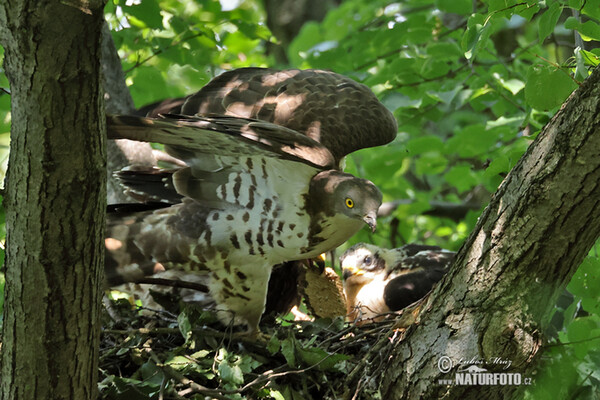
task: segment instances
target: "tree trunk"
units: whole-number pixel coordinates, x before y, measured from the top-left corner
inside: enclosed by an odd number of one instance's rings
[[[100,302],[102,291],[104,213],[106,193],[105,150],[105,122],[100,84],[100,35],[103,18],[102,0],[80,1],[13,1],[0,3],[0,40],[5,49],[5,69],[11,85],[12,117],[11,146],[5,198],[7,236],[6,277],[0,392],[2,399],[96,399]]]
[[[456,385],[456,373],[472,364],[492,372],[521,373],[521,384],[528,384],[541,353],[542,333],[547,325],[556,300],[600,234],[600,69],[596,69],[543,130],[502,184],[481,216],[476,227],[459,252],[455,265],[448,275],[423,304],[416,322],[408,328],[388,364],[382,387],[382,399],[417,399],[430,398],[493,399],[517,397],[520,386],[500,385]],[[453,380],[451,384],[440,384],[439,379]],[[504,362],[511,362],[506,370]]]

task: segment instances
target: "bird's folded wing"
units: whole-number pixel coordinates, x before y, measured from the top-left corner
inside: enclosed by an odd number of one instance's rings
[[[445,274],[445,270],[440,265],[439,267],[423,268],[419,268],[408,273],[400,274],[399,276],[393,277],[385,287],[384,294],[384,300],[387,306],[393,311],[400,310],[419,300],[429,293],[433,287]]]
[[[402,254],[402,257],[397,257],[397,262],[392,265],[386,266],[386,277],[395,273],[406,273],[413,269],[419,268],[441,270],[447,270],[451,265],[455,256],[455,252],[443,249],[437,246],[424,245],[411,243],[389,251]]]
[[[177,194],[190,198],[209,208],[221,208],[230,206],[250,208],[255,204],[271,203],[275,198],[295,204],[301,201],[300,196],[306,193],[311,178],[323,169],[332,167],[334,160],[329,151],[320,144],[294,131],[265,122],[231,117],[210,118],[170,116],[158,119],[126,116],[109,116],[107,122],[109,137],[161,143],[169,154],[185,162],[189,166],[176,170],[166,182],[171,182]],[[127,174],[121,178],[131,190],[148,193],[149,189],[141,188],[152,180],[139,171]],[[160,189],[169,190],[168,185]]]
[[[237,157],[251,155],[261,155],[305,163],[321,169],[331,169],[335,161],[329,150],[318,142],[293,130],[267,122],[250,119],[230,117],[197,117],[169,115],[156,119],[134,116],[107,116],[108,138],[113,139],[127,139],[164,144],[168,153],[187,162],[187,159],[194,158],[199,153],[213,155]]]

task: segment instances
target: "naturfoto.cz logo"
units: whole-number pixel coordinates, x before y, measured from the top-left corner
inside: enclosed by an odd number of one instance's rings
[[[497,366],[503,365],[505,370],[509,368],[513,363],[509,360],[504,360],[500,358],[493,358],[487,361],[476,359],[465,359],[461,358],[457,364],[459,366],[454,375],[454,379],[440,379],[438,383],[444,385],[531,385],[531,378],[523,378],[520,373],[504,372],[489,372],[484,366],[492,365]],[[437,365],[440,372],[444,373],[448,373],[453,369],[455,364],[449,356],[443,356],[438,359]]]

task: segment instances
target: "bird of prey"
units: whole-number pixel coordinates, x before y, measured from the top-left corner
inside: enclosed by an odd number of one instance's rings
[[[188,166],[168,171],[131,170],[119,174],[132,192],[145,195],[150,209],[124,207],[109,216],[107,231],[107,274],[111,280],[132,281],[159,271],[173,269],[192,273],[203,279],[217,308],[217,314],[224,323],[247,324],[249,333],[255,333],[265,305],[267,285],[273,265],[288,261],[308,259],[338,246],[366,224],[375,229],[376,212],[381,202],[381,193],[371,182],[339,171],[340,160],[348,153],[358,148],[378,145],[391,141],[397,132],[394,118],[366,87],[340,75],[323,71],[279,71],[249,68],[225,73],[211,82],[198,93],[187,98],[176,114],[148,118],[132,116],[107,117],[108,137],[162,143],[170,155],[184,161]],[[152,203],[162,198],[170,201]]]
[[[340,258],[344,282],[344,291],[346,296],[348,316],[351,321],[381,320],[383,314],[400,310],[423,298],[444,275],[454,259],[455,253],[436,246],[410,244],[394,249],[383,249],[371,244],[359,243],[348,249]]]

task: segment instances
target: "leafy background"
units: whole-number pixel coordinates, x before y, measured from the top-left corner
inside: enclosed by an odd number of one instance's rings
[[[322,22],[309,21],[284,51],[290,63],[283,64],[268,50],[280,42],[266,26],[264,4],[258,0],[219,1],[205,0],[153,0],[133,1],[111,0],[106,7],[106,17],[119,52],[136,107],[169,97],[183,96],[199,89],[222,70],[246,66],[316,68],[332,70],[369,85],[397,118],[400,130],[395,141],[385,147],[361,150],[347,157],[346,171],[372,180],[384,192],[384,201],[395,204],[374,235],[364,229],[346,244],[368,241],[388,248],[410,242],[425,242],[457,251],[503,178],[568,96],[600,61],[600,0],[487,0],[410,0],[395,2],[376,0],[347,0],[329,11]],[[542,367],[534,378],[536,384],[524,391],[525,398],[597,398],[600,389],[600,267],[597,245],[583,262],[557,306]],[[209,365],[173,362],[179,357],[175,351],[167,362],[225,382],[229,389],[243,387],[246,375],[265,363],[234,352],[230,354],[215,344]],[[0,69],[0,159],[2,175],[6,169],[10,123],[10,89],[6,78]],[[136,367],[137,375],[132,378],[154,395],[161,383],[151,362]],[[286,336],[273,343],[271,349],[295,367],[294,341]],[[273,386],[254,396],[269,398],[296,398],[298,388]],[[123,395],[117,388],[128,386],[114,377],[109,385],[114,396]],[[318,353],[318,343],[303,344],[299,348]],[[189,347],[191,330],[183,329],[184,345]],[[459,214],[443,214],[452,205],[461,207]],[[186,317],[180,317],[175,326],[186,327]],[[207,354],[195,354],[193,360],[205,359]],[[2,212],[0,234],[4,235],[4,221]]]

